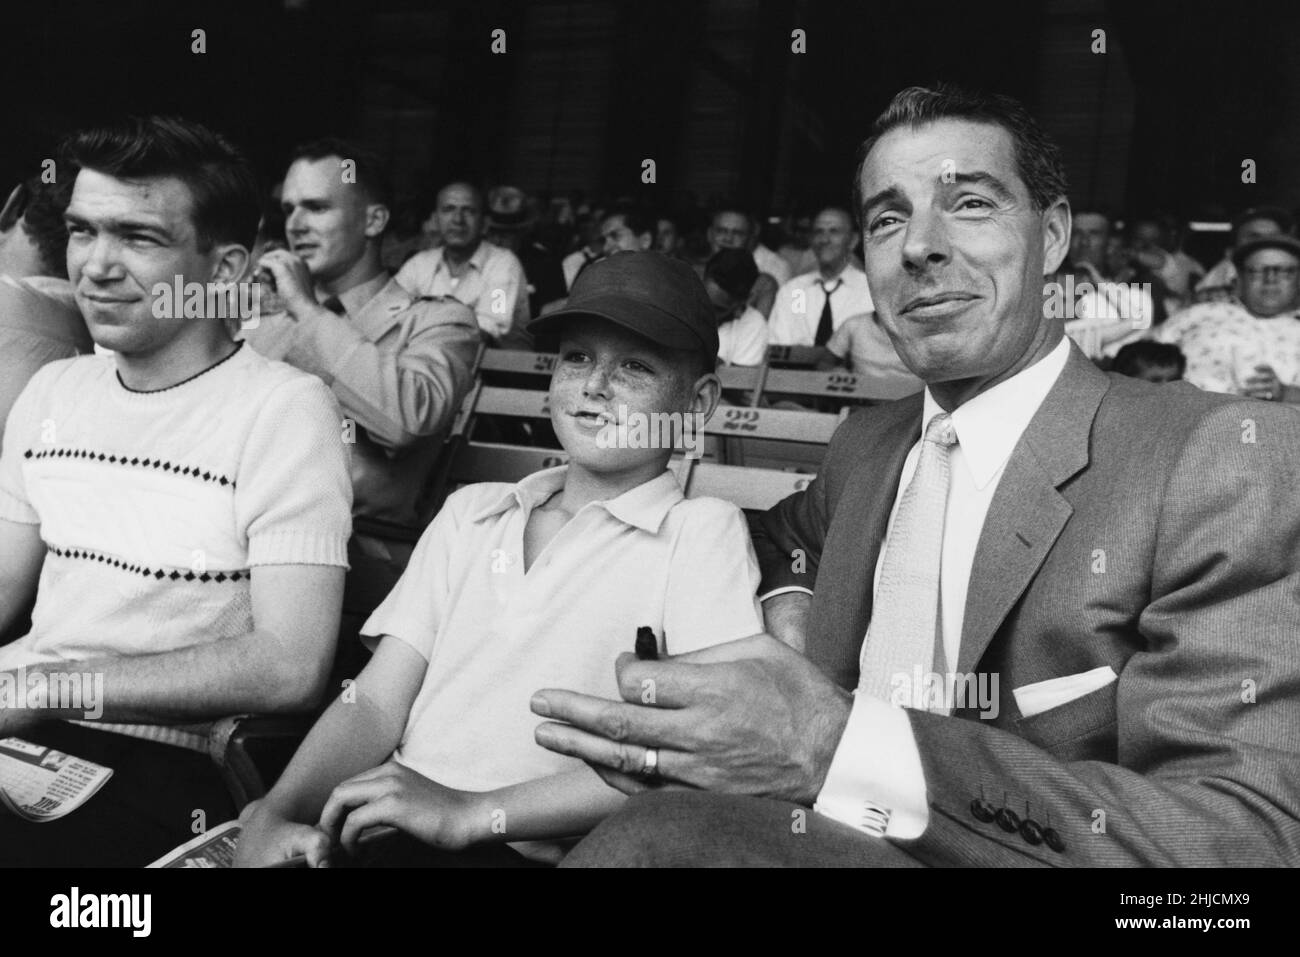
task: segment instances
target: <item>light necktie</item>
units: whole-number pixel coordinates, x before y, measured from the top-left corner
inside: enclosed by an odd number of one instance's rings
[[[824,303],[814,341],[814,345],[823,347],[833,334],[833,320],[831,302],[831,297],[843,283],[843,278],[836,280],[834,284],[828,288],[822,279],[817,280],[824,293]]]
[[[859,690],[888,701],[919,709],[927,708],[927,688],[946,688],[946,678],[929,679],[935,664],[939,618],[939,588],[943,538],[950,473],[950,453],[957,439],[949,414],[942,413],[931,418],[922,442],[916,470],[903,496],[883,550],[883,563],[868,630],[860,657]],[[941,700],[928,709],[948,713]]]

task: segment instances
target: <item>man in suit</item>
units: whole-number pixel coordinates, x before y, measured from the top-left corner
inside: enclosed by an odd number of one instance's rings
[[[667,661],[618,660],[621,703],[544,688],[533,699],[541,745],[586,758],[611,784],[638,795],[572,852],[568,864],[693,863],[907,866],[1300,864],[1300,499],[1300,418],[1290,409],[1210,395],[1181,384],[1156,386],[1097,372],[1043,308],[1043,278],[1055,271],[1069,250],[1070,214],[1059,153],[1020,105],[1006,98],[914,88],[898,94],[863,147],[855,185],[868,276],[882,321],[906,364],[928,385],[923,394],[855,414],[836,432],[819,478],[754,522],[768,634]]]

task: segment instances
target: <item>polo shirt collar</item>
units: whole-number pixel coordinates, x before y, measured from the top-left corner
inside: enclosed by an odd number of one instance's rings
[[[488,258],[492,251],[491,244],[485,239],[481,239],[476,249],[467,261],[470,267],[480,273],[485,271]],[[435,273],[440,270],[446,271],[450,276],[450,268],[446,261],[445,254],[445,247],[438,247],[437,251],[438,255],[434,268]]]
[[[666,470],[658,476],[610,500],[590,503],[604,508],[610,515],[626,524],[653,534],[657,533],[669,510],[684,497],[672,471]],[[527,514],[564,487],[568,466],[564,465],[534,473],[504,491],[501,496],[471,516],[470,521],[478,522],[517,507]]]
[[[951,420],[965,461],[977,489],[984,489],[1007,461],[1028,425],[1064,369],[1070,353],[1070,339],[1065,337],[1047,356],[1017,374],[969,400],[952,413]],[[924,393],[922,435],[933,417],[943,412],[927,387]]]

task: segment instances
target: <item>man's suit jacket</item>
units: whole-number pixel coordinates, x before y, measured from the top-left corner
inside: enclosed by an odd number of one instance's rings
[[[1100,372],[1073,346],[1066,367],[1011,455],[985,521],[972,570],[957,672],[998,675],[998,715],[988,720],[966,707],[950,717],[909,710],[928,790],[929,826],[920,839],[898,843],[926,864],[1227,865],[1300,864],[1300,413],[1289,407],[1207,394],[1182,384],[1157,386]],[[752,522],[765,590],[794,583],[814,589],[807,641],[808,656],[846,689],[857,686],[859,650],[871,616],[873,575],[908,450],[920,438],[921,395],[856,413],[837,431],[818,479]],[[1112,667],[1119,679],[1096,691],[1027,718],[1018,711],[1011,689],[1102,667]],[[1039,843],[986,817],[1003,807],[1057,833]]]

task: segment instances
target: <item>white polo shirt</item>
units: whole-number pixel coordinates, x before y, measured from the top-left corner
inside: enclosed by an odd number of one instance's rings
[[[685,500],[671,471],[613,499],[584,506],[543,549],[525,575],[523,567],[523,533],[531,511],[564,486],[566,465],[534,474],[517,484],[483,483],[454,492],[421,538],[401,579],[361,631],[366,636],[390,635],[410,645],[430,663],[395,758],[446,787],[475,791],[489,790],[582,767],[584,762],[541,748],[533,739],[540,720],[528,707],[533,693],[552,686],[618,700],[614,666],[617,655],[633,650],[637,626],[651,626],[673,655],[755,634],[764,630],[756,593],[759,571],[742,512],[729,502],[706,498]]]
[[[444,259],[445,247],[418,252],[405,262],[394,278],[411,295],[454,299],[474,309],[481,330],[498,340],[514,329],[522,328],[529,319],[527,284],[522,265],[514,253],[483,240],[469,259],[467,272],[461,277],[453,276]]]

